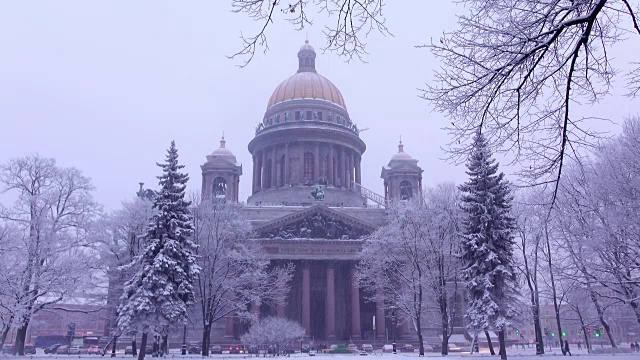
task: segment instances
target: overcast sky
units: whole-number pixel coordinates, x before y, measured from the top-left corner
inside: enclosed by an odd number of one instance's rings
[[[254,134],[254,127],[262,118],[272,91],[280,82],[297,70],[297,51],[307,37],[317,50],[321,47],[323,15],[314,15],[315,25],[301,32],[296,31],[280,17],[268,31],[270,50],[266,55],[259,54],[247,68],[238,69],[239,61],[225,58],[241,47],[238,37],[241,30],[249,32],[258,26],[243,15],[231,13],[230,2],[225,0],[181,1],[100,1],[22,0],[0,2],[0,164],[11,158],[37,152],[57,159],[61,166],[75,166],[92,179],[97,189],[96,200],[113,209],[136,192],[138,181],[157,189],[158,162],[163,160],[170,141],[175,139],[180,152],[180,158],[191,178],[189,189],[199,190],[201,181],[200,166],[217,146],[224,130],[229,148],[243,165],[240,196],[244,201],[250,195],[252,163],[246,146]],[[424,171],[423,184],[428,185],[447,180],[464,182],[464,167],[445,163],[441,149],[447,142],[447,134],[439,129],[447,123],[444,115],[432,112],[428,103],[417,95],[438,65],[427,50],[413,48],[454,28],[456,7],[449,1],[413,0],[410,7],[406,1],[388,1],[385,13],[394,37],[370,36],[367,63],[355,61],[348,64],[334,54],[318,52],[317,69],[342,91],[351,118],[361,128],[370,128],[360,135],[368,146],[362,160],[363,185],[382,193],[380,170],[397,150],[398,139],[401,134],[406,152],[417,158]],[[620,91],[597,106],[580,111],[617,120],[639,110],[632,101],[619,95]],[[632,50],[612,54],[632,59]],[[608,130],[617,131],[617,125],[605,125]]]

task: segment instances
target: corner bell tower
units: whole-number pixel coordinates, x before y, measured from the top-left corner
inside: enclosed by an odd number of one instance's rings
[[[422,193],[422,177],[423,169],[417,164],[418,160],[414,159],[408,154],[404,152],[404,146],[401,139],[398,146],[398,153],[393,156],[387,166],[382,167],[381,177],[384,182],[384,192],[386,201],[397,200],[408,200],[414,197],[420,197]]]
[[[220,142],[220,147],[207,156],[207,162],[201,166],[202,172],[202,201],[238,202],[239,196],[239,183],[242,172],[242,165],[237,163],[235,155],[226,148],[226,142],[223,136]]]

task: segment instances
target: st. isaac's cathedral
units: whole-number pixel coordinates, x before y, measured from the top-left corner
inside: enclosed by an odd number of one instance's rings
[[[280,83],[269,97],[263,120],[255,129],[255,136],[247,146],[254,160],[250,180],[243,176],[243,169],[222,138],[219,148],[207,156],[207,161],[201,166],[203,197],[231,202],[240,202],[239,181],[252,181],[252,192],[241,209],[252,223],[256,234],[273,264],[293,263],[296,268],[286,306],[255,305],[253,310],[263,316],[277,316],[299,321],[310,338],[345,340],[387,339],[390,333],[409,341],[415,334],[408,321],[400,321],[395,330],[382,304],[368,303],[354,281],[357,261],[363,238],[385,222],[385,205],[388,200],[419,197],[422,186],[422,171],[417,160],[404,152],[402,142],[387,165],[382,167],[381,176],[384,186],[384,196],[361,187],[361,160],[367,146],[359,135],[360,131],[349,116],[345,100],[337,86],[316,71],[316,51],[307,41],[298,52],[298,71]],[[245,327],[230,316],[213,330],[212,342],[227,343],[239,338]]]

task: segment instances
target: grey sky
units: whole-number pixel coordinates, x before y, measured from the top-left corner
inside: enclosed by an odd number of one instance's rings
[[[0,162],[35,152],[57,158],[60,165],[77,167],[92,179],[97,188],[96,199],[111,209],[133,195],[140,181],[156,189],[159,170],[154,163],[162,160],[171,140],[176,139],[182,161],[191,177],[190,189],[200,189],[200,167],[206,155],[216,148],[224,129],[228,146],[244,166],[240,197],[245,200],[250,194],[252,164],[246,146],[254,134],[254,127],[262,118],[271,92],[282,80],[297,70],[296,52],[307,36],[318,52],[317,69],[341,89],[351,117],[361,128],[370,128],[361,134],[368,147],[363,157],[363,185],[382,193],[380,169],[397,150],[398,136],[402,135],[406,152],[419,159],[424,171],[424,184],[429,185],[443,180],[464,181],[464,168],[444,163],[441,147],[447,143],[447,134],[439,129],[447,122],[443,115],[431,112],[428,102],[418,98],[418,91],[438,65],[427,50],[413,48],[455,27],[455,7],[452,2],[417,0],[411,2],[389,1],[385,13],[394,37],[370,36],[367,63],[355,61],[349,64],[335,55],[318,51],[322,42],[321,25],[324,15],[315,15],[316,25],[298,33],[280,16],[268,32],[270,49],[266,56],[259,54],[247,68],[238,69],[239,62],[224,57],[240,48],[240,30],[249,32],[258,26],[242,14],[231,14],[229,0],[181,1],[21,1],[0,2]],[[597,106],[580,111],[616,120],[638,111],[634,101],[621,97],[622,89]],[[613,54],[625,61],[632,56],[632,50]],[[631,48],[638,48],[638,40],[634,39]]]

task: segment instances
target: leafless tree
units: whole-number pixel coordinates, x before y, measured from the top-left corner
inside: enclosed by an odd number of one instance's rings
[[[129,269],[124,267],[132,262],[136,256],[140,254],[144,247],[144,240],[149,219],[153,215],[152,202],[139,196],[122,203],[121,207],[110,213],[102,215],[94,228],[96,265],[105,280],[101,282],[106,283],[106,306],[108,313],[108,319],[104,333],[106,335],[117,335],[111,333],[116,324],[118,303],[123,291],[125,281],[130,278],[134,269]],[[136,355],[135,335],[133,336],[132,347]]]
[[[516,161],[523,161],[527,165],[520,175],[532,183],[557,183],[561,177],[566,157],[577,158],[581,147],[591,147],[600,135],[591,129],[589,117],[581,118],[571,110],[579,103],[591,104],[610,93],[616,72],[608,51],[614,44],[624,41],[627,36],[640,35],[637,2],[625,0],[462,0],[467,13],[459,17],[459,27],[426,46],[442,63],[442,69],[436,72],[434,82],[425,89],[423,96],[432,102],[436,110],[445,112],[451,118],[451,125],[447,127],[452,137],[449,148],[452,159],[464,161],[470,149],[472,136],[480,127],[493,146],[494,150],[511,153]],[[640,89],[638,64],[630,64],[634,68],[627,74],[629,95],[636,95]],[[551,202],[555,201],[556,187]]]
[[[424,354],[422,327],[425,313],[435,308],[435,312],[439,314],[442,333],[442,354],[448,354],[448,340],[451,334],[453,319],[455,313],[460,265],[459,258],[459,242],[458,233],[460,221],[460,210],[457,203],[459,195],[455,185],[446,183],[425,191],[425,199],[417,199],[407,202],[400,202],[392,204],[389,211],[389,222],[365,241],[358,276],[359,283],[366,289],[368,299],[384,305],[389,309],[397,309],[407,319],[411,321],[417,333],[420,346],[420,355]]]
[[[12,280],[1,290],[14,299],[13,322],[17,329],[15,352],[24,356],[24,346],[27,329],[34,313],[59,302],[73,294],[87,277],[84,260],[90,246],[89,229],[100,208],[92,199],[93,187],[89,179],[83,176],[80,171],[74,168],[63,168],[56,166],[55,160],[35,155],[11,160],[0,168],[0,181],[4,192],[10,192],[18,196],[13,206],[0,208],[0,218],[20,229],[20,236],[16,238],[11,253],[5,253],[3,259],[6,269],[2,277]]]
[[[556,225],[560,250],[567,255],[568,262],[559,275],[571,282],[587,295],[595,310],[599,321],[603,326],[613,348],[617,347],[608,323],[605,319],[605,313],[606,307],[595,288],[598,282],[593,270],[593,249],[591,245],[597,232],[597,219],[594,212],[590,210],[582,200],[582,194],[573,186],[579,186],[578,182],[585,178],[576,177],[572,172],[581,171],[583,168],[569,166],[567,181],[562,186],[555,212],[554,221]]]
[[[632,118],[624,123],[623,134],[605,143],[597,149],[592,160],[572,167],[567,181],[561,188],[559,207],[557,221],[562,220],[561,228],[566,230],[562,235],[570,240],[571,247],[566,246],[581,267],[581,273],[590,281],[610,291],[607,298],[630,305],[640,323],[640,276],[638,276],[640,251],[640,225],[637,219],[637,213],[640,208],[640,153],[640,119]],[[584,280],[584,286],[590,285]]]
[[[386,35],[391,33],[386,26],[383,11],[385,4],[385,0],[297,0],[286,3],[280,0],[230,0],[235,13],[244,13],[259,24],[259,30],[248,36],[241,34],[242,48],[229,58],[244,58],[241,68],[248,65],[258,49],[268,51],[267,30],[280,16],[289,22],[298,30],[302,30],[307,26],[312,25],[314,20],[310,14],[318,13],[326,15],[332,25],[326,26],[324,32],[326,39],[326,44],[322,49],[333,51],[349,60],[356,58],[363,60],[363,56],[367,54],[365,38],[373,31]]]
[[[251,317],[257,315],[247,310],[250,305],[265,303],[273,305],[284,303],[289,292],[289,283],[293,275],[293,268],[290,264],[282,267],[271,267],[260,244],[254,240],[250,240],[252,232],[250,222],[243,218],[238,206],[234,204],[207,201],[199,202],[195,198],[194,221],[194,242],[198,245],[197,254],[201,271],[197,279],[197,300],[203,323],[203,332],[202,347],[204,356],[208,356],[211,326],[216,322],[227,316],[255,320]]]
[[[544,353],[543,334],[540,319],[540,299],[539,276],[541,269],[543,238],[543,224],[547,214],[546,207],[538,203],[540,198],[537,189],[530,192],[521,192],[514,208],[514,212],[516,220],[516,229],[518,241],[516,246],[520,252],[520,259],[521,263],[518,267],[523,275],[522,279],[526,284],[529,291],[530,305],[532,319],[536,344],[536,354],[540,355]]]

